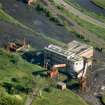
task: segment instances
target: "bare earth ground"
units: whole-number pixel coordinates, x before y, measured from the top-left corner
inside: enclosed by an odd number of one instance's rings
[[[45,14],[41,14],[37,12],[36,11],[34,8],[30,8],[26,6],[27,5],[23,3],[18,1],[12,0],[6,0],[6,2],[3,0],[0,1],[2,3],[3,7],[4,10],[9,14],[14,17],[21,22],[29,27],[30,27],[34,30],[38,32],[42,33],[49,37],[53,38],[57,40],[62,41],[66,43],[74,39],[76,39],[76,37],[71,33],[67,31],[64,27],[58,26],[54,23],[50,21],[49,20],[46,16],[43,15]],[[11,35],[13,36],[14,35],[18,37],[20,37],[16,35],[19,33],[19,35],[23,36],[24,34],[21,33],[19,28],[18,30],[14,29],[14,31],[12,31]],[[4,23],[3,26],[4,28],[3,29],[4,33],[9,33],[9,31],[8,27],[6,27],[10,24],[6,23]],[[36,36],[32,35],[30,36],[30,34],[26,35],[29,37],[34,37],[33,38]],[[0,22],[1,23],[0,28],[2,28],[2,23]],[[1,40],[2,38],[3,33],[0,38]],[[38,40],[36,39],[35,41],[37,42]],[[44,41],[43,38],[42,40]],[[5,24],[9,24],[7,25]],[[11,25],[10,27],[12,27]],[[11,34],[8,35],[9,36]]]

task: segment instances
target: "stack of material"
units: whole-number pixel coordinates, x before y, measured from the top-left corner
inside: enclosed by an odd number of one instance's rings
[[[13,52],[21,52],[28,51],[30,47],[30,45],[26,43],[25,38],[24,41],[20,42],[9,42],[6,48],[7,48],[8,51]]]

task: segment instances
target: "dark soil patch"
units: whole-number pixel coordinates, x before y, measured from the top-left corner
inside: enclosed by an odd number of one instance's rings
[[[29,32],[26,31],[26,30],[19,28],[16,26],[15,25],[6,23],[2,21],[2,23],[0,20],[0,46],[4,47],[4,45],[5,45],[10,41],[23,40],[25,37],[27,41],[28,42],[34,47],[40,49],[38,48],[42,48],[46,45],[48,45],[48,41],[44,39],[40,36],[36,34],[34,36],[33,33]]]
[[[42,33],[49,37],[54,38],[54,39],[62,41],[66,43],[77,38],[75,36],[74,34],[67,31],[63,26],[59,26],[52,22],[43,14],[38,13],[35,9],[36,8],[31,8],[26,5],[25,3],[21,2],[20,2],[17,0],[6,0],[6,2],[3,0],[0,1],[2,3],[3,7],[4,10],[9,14],[24,24],[32,28],[37,31]]]

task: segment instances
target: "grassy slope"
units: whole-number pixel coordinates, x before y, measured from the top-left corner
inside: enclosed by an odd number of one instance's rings
[[[40,67],[30,64],[25,61],[17,54],[10,54],[5,52],[1,50],[0,51],[0,73],[1,71],[0,76],[0,82],[7,81],[7,82],[11,82],[11,78],[15,77],[19,78],[28,77],[30,75],[31,78],[32,71],[39,69],[40,69]]]
[[[35,99],[32,105],[87,105],[83,100],[72,92],[68,90],[62,91],[55,89],[53,89],[52,92],[48,93],[44,92],[41,94],[43,94],[41,98],[37,98],[36,101]]]
[[[27,87],[32,87],[32,85],[31,81],[33,80],[32,73],[33,72],[39,71],[42,70],[44,70],[38,66],[31,64],[30,64],[24,60],[17,54],[11,54],[6,52],[2,50],[0,50],[0,84],[3,84],[4,82],[11,83],[15,85],[21,85],[26,87],[29,86]],[[61,91],[54,88],[52,92],[51,93],[43,92],[41,93],[43,93],[42,98],[38,97],[36,99],[33,104],[34,105],[48,105],[46,104],[51,105],[75,105],[73,104],[78,105],[87,105],[82,99],[73,93],[69,90],[68,90],[61,92]],[[37,84],[37,86],[39,86],[43,87],[45,83],[48,83],[49,81],[47,77],[46,79],[39,76],[38,77],[34,77],[35,81]],[[12,78],[16,78],[20,81],[16,82],[14,82],[13,83]],[[52,100],[56,100],[56,104],[55,101]]]
[[[105,0],[92,0],[92,2],[96,4],[96,5],[101,7],[104,8],[105,8]]]
[[[17,54],[12,54],[5,52],[7,51],[1,50],[0,51],[0,88],[4,83],[8,83],[13,85],[14,86],[19,86],[17,85],[24,87],[32,87],[32,82],[31,82],[33,78],[32,77],[32,72],[34,72],[38,70],[42,70],[43,69],[38,66],[30,64],[24,60]],[[13,82],[12,79],[14,78],[18,79],[18,82]],[[23,96],[26,96],[24,95],[26,94],[22,95]],[[24,97],[23,98],[24,101]]]

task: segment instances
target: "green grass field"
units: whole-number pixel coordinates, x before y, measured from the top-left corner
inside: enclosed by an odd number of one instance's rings
[[[41,68],[35,65],[30,64],[28,63],[24,60],[17,54],[11,54],[7,53],[4,51],[0,50],[0,73],[1,71],[0,76],[0,83],[5,82],[3,81],[7,82],[11,82],[12,78],[19,78],[17,79],[21,78],[19,79],[27,77],[28,78],[30,77],[31,79],[32,75],[32,71],[33,72],[36,70],[42,69]]]
[[[35,99],[32,105],[88,105],[82,100],[84,99],[82,99],[75,94],[69,90],[61,91],[62,90],[53,89],[52,92],[49,93],[45,92],[42,93],[42,97],[40,98],[41,97],[36,98],[36,101]]]
[[[101,7],[104,8],[105,8],[105,0],[92,0],[92,2],[96,4],[96,5]]]
[[[5,89],[5,92],[10,94],[12,96],[15,94],[19,94],[22,98],[23,102],[24,101],[27,94],[26,93],[24,90],[31,89],[33,85],[32,81],[33,82],[34,81],[32,75],[33,72],[40,70],[42,70],[42,68],[38,66],[30,64],[21,58],[20,55],[16,54],[12,54],[5,52],[7,51],[1,50],[0,51],[0,87],[2,87],[2,89]],[[0,105],[2,105],[1,103]]]
[[[68,89],[64,91],[58,90],[55,86],[55,82],[49,78],[47,77],[43,77],[39,75],[35,75],[36,72],[36,74],[39,72],[44,71],[44,69],[36,65],[32,64],[29,63],[22,58],[21,57],[19,54],[13,53],[11,54],[7,52],[4,50],[0,49],[0,91],[0,97],[4,96],[4,99],[6,98],[9,100],[14,99],[12,100],[17,100],[18,102],[19,103],[19,100],[15,99],[15,95],[19,95],[18,98],[21,99],[22,102],[25,102],[26,98],[28,94],[26,91],[23,90],[35,88],[39,90],[41,89],[42,90],[42,94],[40,98],[40,96],[36,96],[34,100],[32,105],[87,105],[84,100],[69,90]],[[44,89],[47,85],[50,89],[50,91],[49,92]],[[3,102],[3,98],[0,98],[0,105],[5,105],[2,103]],[[16,105],[15,103],[13,103],[10,105]],[[9,105],[10,104],[4,104],[7,105]],[[16,104],[18,105],[22,105],[20,104]],[[34,76],[33,74],[34,72]],[[3,95],[2,93],[3,91]]]

